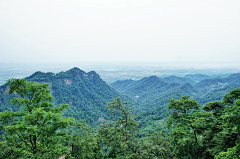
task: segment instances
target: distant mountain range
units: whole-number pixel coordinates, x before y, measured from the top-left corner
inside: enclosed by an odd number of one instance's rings
[[[223,88],[225,86],[229,85],[240,84],[240,73],[236,73],[238,74],[234,74],[227,76],[229,77],[223,78],[217,78],[209,79],[205,79],[197,83],[195,86],[197,89],[210,88],[208,87],[213,88]]]
[[[128,80],[113,82],[110,86],[122,93],[130,96],[136,99],[137,108],[146,111],[139,115],[136,119],[142,123],[140,126],[143,131],[150,133],[159,130],[166,132],[170,131],[164,126],[166,123],[166,117],[169,115],[168,108],[169,99],[173,98],[178,99],[185,95],[189,95],[194,98],[202,105],[212,101],[218,101],[222,99],[224,94],[229,92],[229,91],[240,87],[240,74],[233,74],[223,78],[219,77],[215,78],[205,75],[199,74],[192,74],[184,77],[180,77],[172,76],[163,78],[159,78],[155,76],[146,77],[138,81]]]
[[[136,102],[138,104],[138,108],[140,108],[145,111],[149,111],[168,103],[170,98],[174,98],[178,99],[184,95],[189,95],[197,99],[201,104],[205,104],[210,101],[214,99],[221,99],[224,94],[230,90],[239,87],[240,81],[240,73],[238,74],[232,74],[225,78],[213,78],[209,76],[201,74],[191,74],[184,76],[186,77],[181,77],[171,76],[163,78],[159,78],[155,76],[146,77],[142,79],[137,81],[131,80],[124,80],[115,82],[109,85],[119,92],[123,94],[137,99]],[[219,92],[216,97],[213,93]],[[226,89],[230,87],[231,89]],[[210,100],[204,100],[209,99]]]
[[[118,81],[111,84],[110,85],[111,87],[115,89],[119,92],[125,95],[127,95],[131,97],[136,99],[137,108],[146,111],[156,108],[158,106],[168,103],[170,98],[178,98],[186,94],[193,95],[199,91],[195,88],[189,83],[186,82],[188,81],[194,83],[192,80],[174,76],[172,76],[161,79],[156,76],[150,76],[137,81],[130,80]]]

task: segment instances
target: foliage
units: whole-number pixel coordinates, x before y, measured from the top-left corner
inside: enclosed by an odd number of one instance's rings
[[[167,136],[160,131],[157,131],[153,133],[149,138],[150,142],[152,145],[151,147],[150,145],[151,152],[155,154],[153,155],[159,158],[172,158],[173,156],[173,155],[170,149],[170,144],[168,140]]]
[[[16,146],[11,144],[6,141],[2,141],[1,143],[0,141],[0,158],[4,159],[5,158],[16,158],[23,159],[24,157],[24,153],[23,153],[21,148],[17,148]]]
[[[69,149],[63,144],[70,139],[69,133],[64,129],[68,127],[73,123],[74,120],[70,118],[62,118],[63,112],[68,106],[65,104],[63,104],[58,107],[54,106],[52,102],[54,98],[51,96],[51,92],[48,88],[50,84],[38,84],[21,79],[12,79],[8,80],[9,84],[9,94],[15,93],[19,96],[12,99],[11,103],[21,107],[21,111],[9,111],[1,112],[0,115],[1,129],[3,129],[4,133],[2,137],[4,141],[3,145],[6,140],[8,148],[15,153],[10,153],[15,157],[13,158],[19,157],[17,153],[20,148],[24,157],[37,158],[57,158],[62,155],[69,153]]]
[[[158,159],[166,159],[173,158],[173,155],[170,149],[170,144],[168,140],[167,136],[160,131],[158,131],[154,133],[149,137],[141,138],[135,138],[134,141],[135,144],[133,146],[134,153],[132,153],[127,157],[129,158],[133,158],[133,159],[137,158],[142,159],[153,159],[151,158]],[[125,158],[127,158],[126,156]]]
[[[84,121],[81,123],[77,122],[77,128],[70,143],[71,149],[71,156],[72,156],[77,159],[80,158],[101,158],[102,156],[101,149],[102,151],[101,142],[101,141],[98,135],[96,135],[98,134],[93,132],[92,128],[86,125],[85,121]]]
[[[230,134],[232,132],[236,132],[236,135],[234,139],[234,144],[233,144],[230,146],[234,145],[234,147],[228,148],[226,152],[222,152],[214,158],[227,158],[225,159],[232,158],[239,158],[240,156],[240,134],[239,136],[240,130],[240,88],[233,90],[229,93],[225,95],[223,100],[224,104],[228,106],[225,110],[226,110],[221,117],[224,121],[222,128],[226,129],[226,133]]]
[[[171,113],[168,119],[168,126],[172,128],[170,134],[170,138],[171,144],[173,148],[173,152],[177,158],[215,158],[235,158],[239,158],[239,144],[240,118],[240,113],[239,109],[240,103],[240,88],[233,90],[226,94],[225,95],[222,101],[213,101],[207,104],[201,108],[200,104],[193,99],[189,99],[189,96],[184,96],[179,99],[181,100],[171,99],[168,106]]]
[[[240,146],[238,145],[234,146],[233,148],[230,148],[226,151],[228,152],[222,152],[215,156],[215,159],[239,159],[240,157],[240,153],[239,155],[240,150]]]
[[[111,100],[111,101],[107,106],[106,108],[110,110],[110,115],[112,115],[114,119],[110,121],[106,121],[102,124],[101,124],[99,129],[98,130],[99,135],[102,137],[103,144],[108,147],[106,147],[107,152],[106,153],[106,157],[111,157],[115,158],[119,156],[127,156],[131,155],[134,151],[133,147],[134,143],[134,138],[138,129],[137,127],[139,123],[135,121],[131,112],[129,109],[132,105],[127,105],[127,103],[121,103],[120,98],[115,98]]]
[[[140,138],[137,137],[139,122],[135,121],[129,109],[132,105],[128,105],[127,103],[121,103],[120,98],[115,98],[105,107],[110,110],[110,115],[112,115],[113,119],[109,121],[105,121],[104,123],[99,126],[98,133],[100,138],[103,143],[103,153],[105,158],[138,158],[142,159],[149,158],[172,158],[173,156],[170,149],[170,144],[166,136],[162,132],[158,131],[152,134],[150,137]]]
[[[171,99],[170,98],[170,102],[168,106],[169,110],[172,112],[169,117],[168,120],[168,127],[172,127],[170,134],[171,144],[175,146],[173,148],[173,152],[177,158],[201,158],[202,156],[201,145],[201,141],[199,141],[197,128],[195,126],[194,119],[199,111],[200,109],[200,104],[193,99],[189,99],[189,96],[184,96],[179,99],[181,100]]]

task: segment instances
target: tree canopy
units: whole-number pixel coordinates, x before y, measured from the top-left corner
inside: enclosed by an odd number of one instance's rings
[[[11,103],[16,105],[22,108],[17,112],[11,111],[0,112],[0,116],[1,128],[4,133],[1,136],[4,141],[7,142],[7,146],[12,148],[11,151],[4,153],[11,153],[7,155],[16,158],[57,158],[62,155],[69,153],[69,148],[65,146],[67,141],[70,139],[70,135],[66,129],[75,121],[71,118],[62,118],[63,112],[69,105],[63,104],[59,105],[61,106],[56,106],[52,103],[54,99],[51,95],[51,91],[49,88],[50,84],[45,83],[39,84],[21,79],[12,79],[8,80],[9,86],[9,94],[15,93],[15,94],[19,95],[11,100]],[[21,150],[21,154],[17,153],[19,150]]]

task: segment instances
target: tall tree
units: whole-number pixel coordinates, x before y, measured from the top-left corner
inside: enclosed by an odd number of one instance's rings
[[[18,97],[12,98],[11,103],[21,107],[21,110],[16,112],[10,111],[0,113],[1,129],[5,132],[2,136],[3,140],[7,141],[8,146],[13,147],[17,149],[21,149],[24,156],[24,158],[57,158],[62,155],[69,153],[69,148],[63,145],[69,140],[70,136],[66,129],[75,121],[71,118],[62,118],[63,112],[68,106],[65,103],[57,107],[52,103],[54,99],[51,95],[51,91],[49,88],[50,84],[45,83],[39,84],[21,79],[12,79],[8,80],[9,86],[9,94],[14,93],[18,95]]]
[[[169,105],[169,109],[171,112],[170,116],[168,119],[168,126],[172,127],[170,135],[171,142],[173,147],[173,151],[176,157],[181,158],[238,158],[240,157],[240,140],[239,136],[240,128],[240,109],[239,111],[240,103],[240,89],[236,89],[231,91],[224,96],[223,100],[219,101],[213,101],[204,105],[201,110],[199,103],[193,99],[189,99],[189,96],[184,96],[179,99],[181,100],[171,99]]]
[[[225,111],[221,117],[224,121],[221,127],[223,130],[225,132],[223,133],[228,135],[228,137],[225,143],[226,144],[228,149],[221,150],[223,151],[214,157],[217,159],[224,158],[229,159],[236,158],[240,158],[240,134],[239,136],[240,130],[240,88],[239,88],[231,91],[230,92],[230,93],[225,94],[223,101],[223,102],[226,107]],[[234,131],[234,135],[232,135],[233,133]]]
[[[200,139],[199,141],[198,132],[195,125],[195,118],[200,109],[200,104],[193,99],[189,98],[191,96],[187,95],[180,98],[180,100],[172,99],[171,98],[168,107],[171,112],[170,116],[168,119],[168,127],[172,127],[170,134],[170,139],[173,146],[173,152],[177,158],[200,158],[202,157],[201,146],[202,145]]]
[[[138,130],[137,126],[140,124],[136,121],[135,121],[131,112],[129,109],[132,105],[128,105],[127,103],[121,103],[121,98],[119,97],[120,98],[115,98],[111,100],[111,101],[107,106],[106,108],[110,110],[110,115],[114,116],[113,117],[113,120],[106,121],[102,124],[101,125],[98,131],[102,138],[103,144],[108,147],[106,149],[106,157],[114,158],[121,157],[126,158],[127,156],[129,157],[134,153],[136,152],[134,148],[134,140],[136,133]]]

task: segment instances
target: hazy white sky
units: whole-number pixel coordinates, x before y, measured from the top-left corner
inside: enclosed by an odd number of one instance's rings
[[[201,61],[218,63],[224,61],[230,63],[240,63],[240,0],[0,0],[0,62],[51,62],[105,61],[148,61],[160,62],[165,61],[174,62]]]

